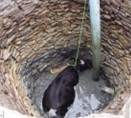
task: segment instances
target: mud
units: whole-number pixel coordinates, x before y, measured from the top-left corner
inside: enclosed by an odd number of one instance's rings
[[[101,81],[96,82],[92,80],[92,70],[88,70],[80,74],[80,78],[79,83],[75,88],[76,92],[76,95],[75,100],[73,104],[69,109],[69,110],[66,115],[65,118],[76,118],[76,117],[89,115],[89,114],[101,111],[103,107],[107,105],[110,100],[113,97],[108,94],[101,91],[100,88],[101,85],[105,85],[105,81],[102,79],[99,80]],[[47,72],[43,72],[45,73],[41,73],[41,74],[37,80],[35,80],[32,90],[34,92],[32,92],[30,97],[32,101],[32,104],[36,106],[36,109],[40,112],[41,116],[45,116],[43,112],[41,104],[42,100],[43,94],[45,90],[55,77],[57,75],[53,75]]]

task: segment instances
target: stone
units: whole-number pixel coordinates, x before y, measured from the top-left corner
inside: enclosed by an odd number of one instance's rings
[[[11,55],[8,49],[4,49],[3,54],[3,59],[5,60],[9,59],[10,55]]]
[[[3,24],[7,24],[9,19],[8,18],[4,18],[6,19],[3,19]]]
[[[105,14],[102,16],[107,20],[111,20],[111,17],[109,15]]]
[[[5,28],[9,28],[12,24],[12,20],[8,18],[5,18],[3,21],[4,26]]]
[[[7,46],[10,45],[15,38],[15,35],[12,35],[9,39],[8,37],[6,44]]]
[[[82,117],[78,117],[81,118],[124,118],[124,116],[122,115],[114,115],[107,113],[102,113],[100,114],[92,114],[88,116]]]
[[[20,40],[16,40],[16,43],[14,44],[19,45],[23,42]]]
[[[35,118],[37,117],[33,117],[27,116],[18,112],[18,111],[8,109],[1,106],[0,107],[0,118]]]
[[[25,26],[22,26],[18,28],[19,30],[20,31],[25,29]]]
[[[32,4],[29,5],[29,4],[26,6],[22,7],[23,12],[22,10],[22,12],[26,15],[30,13],[34,10],[35,6]]]
[[[31,25],[37,24],[36,23],[36,21],[34,20],[32,20],[28,23]]]

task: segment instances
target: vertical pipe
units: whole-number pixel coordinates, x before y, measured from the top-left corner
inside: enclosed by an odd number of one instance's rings
[[[100,51],[101,45],[100,46],[101,40],[101,32],[100,17],[100,0],[89,0],[90,13],[91,27],[92,41],[92,45],[93,61],[93,71],[94,71],[93,75],[93,79],[97,81],[99,78],[100,62],[100,53],[101,49]]]

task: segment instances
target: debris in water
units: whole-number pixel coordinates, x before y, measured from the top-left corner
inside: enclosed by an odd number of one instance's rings
[[[100,88],[101,90],[110,94],[113,94],[114,96],[115,92],[113,88],[102,85],[101,87],[100,85]]]

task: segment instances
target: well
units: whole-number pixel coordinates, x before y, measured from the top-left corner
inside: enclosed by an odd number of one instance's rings
[[[67,57],[70,52],[74,50],[78,40],[80,27],[82,16],[83,4],[83,0],[1,0],[0,3],[0,69],[0,73],[1,95],[0,99],[6,98],[6,104],[0,101],[1,105],[14,109],[22,113],[30,115],[35,115],[37,114],[34,110],[28,97],[27,97],[23,83],[23,80],[20,72],[21,72],[22,67],[31,67],[34,75],[37,75],[37,72],[45,70],[49,70],[51,66],[54,66],[58,63],[53,63],[57,60],[45,60],[50,55],[55,59],[63,55]],[[130,88],[131,80],[131,16],[131,2],[128,0],[101,0],[101,6],[102,40],[102,66],[105,71],[107,76],[109,76],[111,81],[115,87],[117,94],[112,102],[108,106],[104,111],[117,114],[121,109],[130,95],[129,94],[131,87]],[[88,10],[87,18],[86,27],[85,25],[86,30],[83,37],[82,44],[83,49],[90,53],[91,47],[90,23],[89,20],[89,12]],[[34,68],[30,65],[37,62]],[[29,71],[27,74],[31,73]]]

